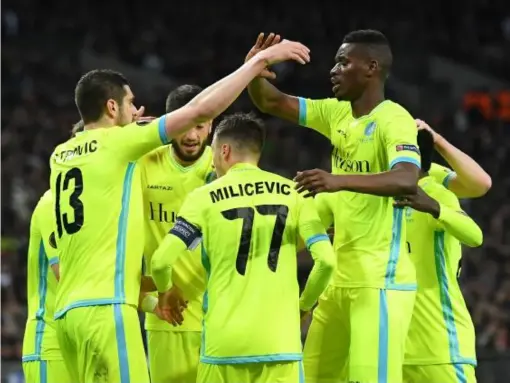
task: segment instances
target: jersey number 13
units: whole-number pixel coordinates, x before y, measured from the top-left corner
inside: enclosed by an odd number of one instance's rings
[[[80,197],[83,192],[83,178],[81,170],[78,168],[73,168],[63,174],[62,172],[57,175],[55,189],[55,209],[58,237],[62,237],[64,229],[67,234],[74,234],[80,230],[84,222],[84,207]],[[71,180],[74,185],[74,189],[71,193],[67,202],[73,211],[73,216],[72,221],[69,217],[68,213],[61,213],[61,191],[67,191],[71,186]]]

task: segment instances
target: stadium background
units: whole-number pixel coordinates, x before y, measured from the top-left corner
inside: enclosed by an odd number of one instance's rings
[[[259,31],[273,31],[308,45],[312,52],[312,63],[305,68],[286,63],[277,67],[278,85],[287,92],[310,97],[322,97],[330,95],[328,72],[343,35],[350,30],[369,27],[382,30],[390,39],[395,55],[394,70],[387,89],[389,97],[405,105],[417,117],[423,118],[454,144],[474,157],[492,175],[493,189],[482,199],[463,202],[464,207],[482,226],[486,238],[481,249],[465,250],[462,281],[464,293],[476,325],[479,362],[478,374],[480,383],[508,382],[510,377],[510,88],[510,8],[505,0],[471,0],[455,3],[441,1],[325,2],[311,6],[309,2],[260,1],[249,4],[238,2],[170,2],[149,4],[139,1],[124,3],[114,1],[93,5],[82,2],[51,0],[39,3],[33,0],[7,1],[2,3],[2,166],[1,341],[2,381],[20,382],[20,356],[26,308],[26,253],[29,219],[35,203],[48,186],[48,157],[55,145],[67,138],[72,124],[79,119],[73,100],[74,86],[80,75],[91,68],[106,67],[121,70],[130,79],[139,104],[146,105],[151,116],[163,113],[165,96],[173,87],[185,83],[210,84],[239,66]],[[291,177],[297,170],[316,167],[329,168],[329,145],[323,137],[275,119],[267,119],[268,141],[263,158],[263,167]],[[254,109],[245,93],[229,111]],[[299,276],[303,280],[309,268],[309,258],[301,254]]]

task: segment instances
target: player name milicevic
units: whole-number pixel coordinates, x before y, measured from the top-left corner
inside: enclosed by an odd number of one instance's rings
[[[291,191],[291,185],[274,181],[259,181],[259,182],[230,185],[222,187],[218,189],[212,190],[209,193],[213,204],[214,203],[236,197],[251,196],[255,194],[277,194],[290,195]]]

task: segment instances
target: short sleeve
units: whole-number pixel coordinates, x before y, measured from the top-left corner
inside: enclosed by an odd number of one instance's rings
[[[148,122],[148,121],[135,122],[123,127],[109,129],[106,136],[114,149],[117,153],[128,161],[136,161],[144,155],[156,148],[170,143],[166,134],[166,129],[165,125],[166,115],[161,117]]]
[[[299,196],[301,206],[299,216],[298,227],[300,235],[308,248],[315,243],[321,241],[329,241],[329,237],[327,235],[324,227],[318,214],[313,201],[311,198],[304,198]]]
[[[435,181],[441,184],[445,187],[448,188],[451,181],[457,176],[455,172],[448,168],[435,163],[432,163],[429,171],[429,175],[434,178]]]
[[[393,116],[390,121],[385,122],[382,127],[382,133],[388,160],[389,169],[393,168],[396,164],[404,162],[411,163],[420,168],[420,154],[417,143],[417,137],[416,124],[413,118],[407,113]]]
[[[331,137],[331,123],[334,118],[336,123],[337,117],[346,114],[346,104],[333,98],[315,100],[311,99],[299,98],[299,124],[312,129],[329,138]]]
[[[320,219],[325,229],[329,229],[333,225],[334,221],[334,216],[333,212],[331,208],[331,199],[335,194],[323,193],[319,193],[321,194],[316,195],[314,199],[314,204]]]

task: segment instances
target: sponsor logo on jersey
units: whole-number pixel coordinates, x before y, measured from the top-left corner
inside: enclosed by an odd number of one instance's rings
[[[370,173],[370,165],[369,161],[365,160],[351,159],[347,156],[343,156],[336,147],[333,152],[333,167],[339,169],[343,170],[344,172],[355,173]]]
[[[169,185],[147,185],[147,189],[160,190],[169,191],[173,190],[173,187]]]
[[[417,146],[408,144],[402,144],[396,146],[396,150],[397,152],[402,151],[410,151],[420,154],[420,152]]]

